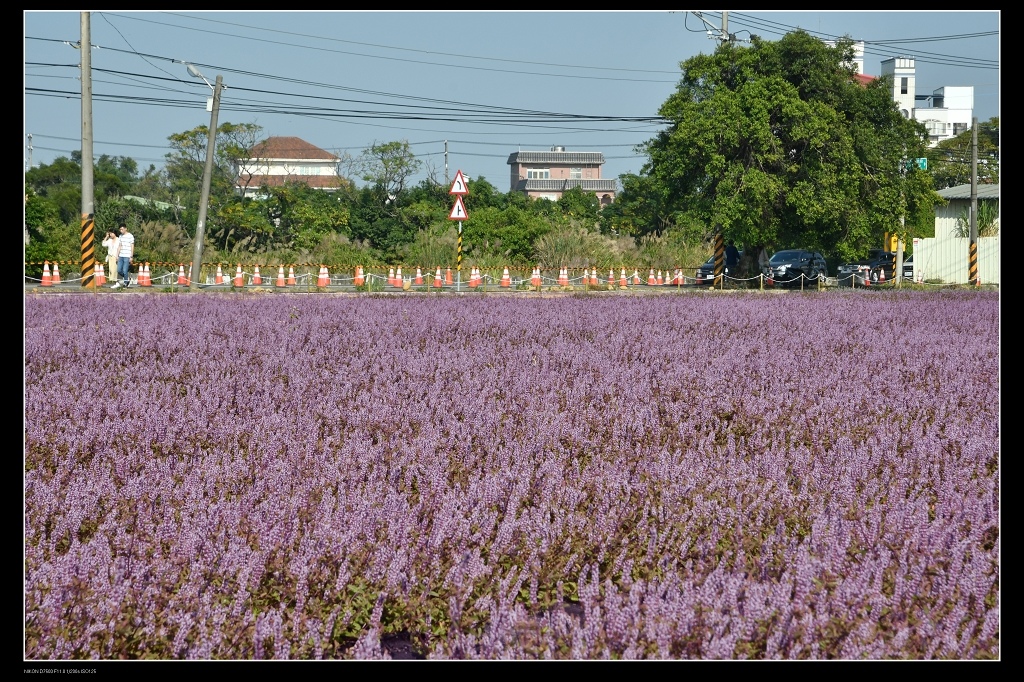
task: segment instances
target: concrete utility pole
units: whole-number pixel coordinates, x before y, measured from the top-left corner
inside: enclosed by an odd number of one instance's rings
[[[91,45],[90,12],[81,12],[81,116],[82,120],[81,149],[82,154],[81,163],[81,231],[80,235],[81,257],[81,287],[95,288],[94,273],[95,265],[94,202],[93,141],[92,118],[91,63]]]
[[[204,241],[205,228],[214,161],[219,109],[223,86],[222,76],[217,75],[214,88],[211,111],[211,120],[208,133],[208,141],[204,174],[198,216],[194,247],[194,252],[189,287],[193,290],[199,289]],[[190,63],[187,68],[192,75],[205,79]]]
[[[720,29],[705,19],[702,12],[698,11],[692,11],[690,12],[703,22],[707,30],[708,38],[717,40],[722,43],[728,42],[731,43],[735,41],[735,36],[728,33],[728,11],[722,11],[722,24]]]

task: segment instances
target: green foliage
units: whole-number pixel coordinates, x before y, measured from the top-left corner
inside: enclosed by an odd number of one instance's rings
[[[972,159],[973,131],[969,129],[956,137],[939,142],[934,148],[929,148],[924,157],[928,159],[928,171],[937,190],[972,183]],[[978,183],[983,184],[999,183],[999,120],[997,116],[978,124]]]
[[[828,255],[842,248],[861,249],[878,241],[884,231],[897,232],[906,201],[922,207],[934,195],[924,182],[910,182],[902,172],[901,160],[923,155],[926,136],[922,125],[901,117],[882,78],[864,88],[853,77],[848,40],[833,48],[798,30],[773,43],[755,38],[748,48],[724,44],[712,55],[699,55],[683,63],[683,75],[677,90],[664,104],[659,112],[673,124],[642,147],[650,158],[643,170],[646,179],[625,178],[621,226],[641,231],[668,224],[682,212],[749,247],[765,244],[817,248]]]
[[[319,243],[315,245],[310,253],[310,262],[330,264],[336,267],[343,267],[353,269],[357,265],[366,266],[376,264],[381,260],[378,254],[359,242],[354,242],[345,235],[335,232],[323,235]]]
[[[400,248],[401,262],[422,266],[427,268],[436,267],[451,267],[456,264],[457,254],[458,231],[456,225],[439,223],[435,226],[418,230],[413,241]]]
[[[616,241],[578,226],[566,225],[552,230],[542,235],[534,243],[534,260],[542,269],[550,269],[562,267],[575,268],[593,267],[608,268],[621,266],[621,251],[616,246]]]
[[[192,241],[179,225],[163,221],[146,221],[130,229],[136,241],[134,261],[139,262],[164,263],[192,263]],[[98,233],[98,238],[102,239],[102,233]]]
[[[508,265],[525,266],[533,262],[535,241],[550,230],[550,223],[529,211],[513,207],[502,209],[492,206],[474,210],[469,220],[465,221],[463,231],[464,253],[477,265]]]
[[[978,237],[994,236],[998,234],[999,204],[998,200],[980,200],[976,203],[978,208],[976,224]],[[960,238],[970,238],[970,207],[965,205],[957,219],[953,235]]]
[[[170,193],[178,203],[197,208],[201,194],[206,158],[209,126],[201,125],[191,130],[170,135],[168,140],[173,151],[166,155],[165,172]],[[235,193],[235,162],[248,156],[247,150],[253,148],[262,130],[260,126],[251,123],[239,124],[227,122],[218,125],[213,170],[210,189],[211,205],[229,200]]]
[[[81,228],[80,220],[65,222],[52,216],[42,218],[34,227],[28,241],[25,245],[25,263],[33,263],[45,261],[67,261],[80,262],[82,257],[80,240]],[[41,266],[26,266],[26,276],[41,276],[42,270]]]
[[[418,172],[422,164],[411,151],[408,141],[393,141],[384,143],[375,143],[363,151],[356,164],[364,180],[372,185],[379,200],[385,203],[401,203],[407,182],[411,176]]]
[[[600,202],[596,195],[590,192],[586,192],[579,187],[574,187],[563,193],[555,203],[565,216],[576,219],[585,224],[597,225],[601,209]]]

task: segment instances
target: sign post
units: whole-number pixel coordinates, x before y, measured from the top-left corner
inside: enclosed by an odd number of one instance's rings
[[[458,170],[449,192],[450,195],[457,196],[448,219],[458,221],[457,260],[457,274],[456,285],[457,291],[460,291],[461,283],[462,251],[462,227],[463,223],[468,217],[462,197],[469,194],[467,184],[461,170]]]

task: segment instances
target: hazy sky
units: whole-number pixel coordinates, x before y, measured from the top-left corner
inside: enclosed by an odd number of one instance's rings
[[[508,154],[520,150],[565,149],[605,153],[604,178],[639,172],[645,159],[632,149],[658,132],[657,111],[675,89],[681,61],[716,48],[701,19],[689,11],[587,12],[252,12],[112,12],[91,12],[94,155],[130,156],[144,169],[163,162],[169,136],[210,122],[206,101],[211,87],[188,74],[184,61],[194,63],[211,84],[221,74],[225,86],[219,122],[257,123],[266,135],[296,136],[333,153],[356,155],[375,142],[406,140],[425,167],[418,180],[432,170],[440,181],[460,170],[470,178],[484,177],[502,192],[509,191]],[[975,114],[981,122],[999,114],[1000,13],[996,11],[946,12],[727,12],[728,30],[742,41],[754,34],[771,41],[798,27],[825,39],[845,36],[866,41],[865,73],[879,75],[881,60],[893,56],[916,57],[918,95],[943,86],[974,86]],[[47,163],[81,148],[80,53],[73,45],[82,38],[82,14],[77,11],[24,12],[24,162]],[[722,11],[704,11],[703,18],[714,28],[722,27]]]

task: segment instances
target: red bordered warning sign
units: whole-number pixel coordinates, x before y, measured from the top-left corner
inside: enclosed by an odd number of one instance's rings
[[[449,216],[449,220],[455,220],[459,221],[466,220],[468,216],[461,196],[458,196]]]
[[[468,195],[468,187],[465,178],[460,170],[458,170],[450,190],[449,194],[454,195]]]

